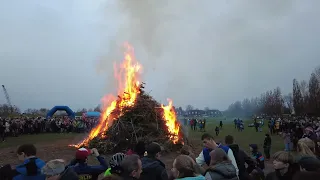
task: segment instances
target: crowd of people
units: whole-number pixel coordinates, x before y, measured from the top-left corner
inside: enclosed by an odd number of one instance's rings
[[[268,121],[269,132],[265,135],[265,139],[263,145],[264,153],[261,152],[257,144],[250,144],[250,153],[248,154],[237,144],[235,144],[234,137],[230,135],[226,135],[223,142],[218,143],[212,135],[208,133],[204,133],[201,138],[203,145],[202,150],[197,157],[192,147],[186,145],[182,147],[178,156],[172,161],[172,169],[168,171],[165,164],[161,160],[161,156],[164,151],[163,147],[155,142],[147,143],[142,141],[137,143],[136,147],[125,152],[119,152],[115,154],[107,161],[99,152],[96,148],[91,149],[83,148],[76,150],[74,158],[70,163],[62,159],[56,159],[46,162],[37,157],[37,152],[36,147],[32,144],[25,144],[20,146],[16,151],[18,158],[23,163],[12,169],[10,165],[5,165],[0,168],[0,179],[29,180],[95,180],[99,179],[108,180],[172,180],[176,179],[189,180],[294,180],[306,179],[311,180],[319,179],[320,172],[319,147],[319,124],[317,120],[306,118],[302,120],[301,119],[271,118]],[[272,136],[282,136],[284,140],[284,151],[274,152],[271,158],[270,151],[272,144]],[[265,163],[272,159],[274,172],[265,172]],[[99,161],[99,165],[91,165],[88,161],[88,156],[94,156]],[[222,129],[223,123],[221,122],[218,127]],[[48,121],[61,121],[52,119]],[[297,152],[292,153],[293,149]]]
[[[11,136],[16,137],[20,135],[27,134],[52,133],[74,132],[81,133],[90,131],[94,127],[98,121],[98,118],[94,117],[87,117],[84,119],[81,118],[71,119],[68,117],[60,117],[48,118],[48,119],[41,117],[29,118],[31,117],[11,118],[0,118],[0,131],[1,141],[5,141],[5,137]]]
[[[297,117],[290,117],[286,118],[271,118],[268,122],[269,133],[272,135],[273,134],[277,134],[283,137],[284,141],[285,150],[288,151],[295,150],[297,147],[299,139],[306,137],[315,142],[313,143],[319,144],[320,140],[320,120],[319,118]],[[317,152],[318,150],[317,145],[316,147]]]
[[[195,119],[184,119],[184,124],[185,126],[189,125],[191,128],[191,130],[196,131],[196,130],[205,131],[206,121],[206,119],[199,119],[193,118]]]
[[[230,135],[226,136],[223,143],[217,143],[212,135],[205,133],[201,138],[203,145],[203,149],[198,156],[195,156],[192,148],[186,145],[180,150],[181,154],[176,157],[173,162],[171,171],[167,171],[165,164],[161,160],[161,155],[164,149],[158,143],[154,142],[147,144],[141,141],[136,146],[125,153],[120,152],[113,155],[107,163],[105,157],[101,156],[96,148],[91,149],[83,148],[78,149],[75,153],[74,159],[68,163],[61,159],[54,159],[46,163],[37,157],[35,145],[29,144],[21,145],[17,150],[17,156],[23,163],[12,170],[10,165],[6,165],[0,168],[0,179],[7,180],[7,179],[22,180],[26,179],[35,180],[96,180],[99,178],[105,180],[169,180],[177,179],[190,180],[294,180],[298,180],[306,178],[310,180],[318,179],[320,172],[320,161],[316,151],[312,140],[307,137],[302,138],[298,141],[297,152],[299,156],[294,156],[288,151],[281,151],[274,153],[272,158],[275,171],[267,174],[264,173],[265,163],[264,157],[256,144],[250,144],[251,154],[244,152],[240,146],[234,143],[234,137]],[[88,162],[88,156],[95,156],[100,165],[90,165]]]

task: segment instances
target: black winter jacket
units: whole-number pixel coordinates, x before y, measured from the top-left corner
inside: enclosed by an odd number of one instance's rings
[[[165,166],[166,165],[159,160],[147,157],[144,157],[141,159],[142,163],[142,170],[143,170],[141,175],[140,180],[168,180],[168,175]]]

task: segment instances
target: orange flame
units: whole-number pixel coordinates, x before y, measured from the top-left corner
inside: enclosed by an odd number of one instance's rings
[[[138,80],[138,76],[141,71],[141,66],[136,62],[134,54],[134,50],[127,42],[125,45],[126,50],[124,56],[124,62],[118,67],[117,67],[116,63],[114,67],[115,71],[115,76],[118,81],[118,94],[122,95],[118,101],[113,95],[106,96],[102,99],[103,107],[103,111],[101,114],[99,123],[96,127],[92,129],[88,136],[81,142],[75,145],[70,145],[78,148],[82,146],[87,145],[91,140],[99,135],[104,136],[103,135],[112,124],[114,120],[118,118],[122,114],[112,114],[115,109],[119,107],[120,113],[124,107],[132,107],[134,104],[138,94],[140,93],[139,88],[140,83]],[[119,71],[117,73],[117,68]]]
[[[168,128],[168,130],[170,134],[170,138],[175,145],[179,140],[179,133],[180,127],[177,121],[176,114],[173,107],[173,103],[171,99],[168,99],[169,103],[168,106],[161,105],[161,106],[164,111],[164,119],[166,120],[166,124]]]

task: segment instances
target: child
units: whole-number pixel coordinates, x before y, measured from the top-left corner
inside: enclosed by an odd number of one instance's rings
[[[220,129],[219,128],[217,125],[215,129],[216,135],[217,137],[219,134]]]
[[[290,180],[293,178],[294,174],[300,170],[298,165],[294,163],[294,157],[288,152],[282,151],[278,151],[280,152],[276,152],[273,156],[273,164],[275,171],[268,174],[267,173],[266,180],[282,179],[286,179]]]
[[[45,162],[40,159],[36,157],[36,147],[32,144],[24,144],[19,147],[17,151],[18,160],[23,161],[23,164],[17,166],[15,170],[14,177],[13,179],[16,180],[30,179],[37,180],[44,180],[46,176],[41,173],[41,169],[45,166]]]
[[[270,158],[271,141],[270,135],[269,134],[265,134],[264,144],[263,146],[265,155],[267,160],[271,159]]]
[[[258,148],[257,144],[251,144],[249,145],[250,149],[250,150],[252,154],[252,156],[255,160],[256,158],[257,163],[259,168],[263,170],[265,167],[264,162],[264,158],[262,154],[262,152],[261,154],[258,150]]]

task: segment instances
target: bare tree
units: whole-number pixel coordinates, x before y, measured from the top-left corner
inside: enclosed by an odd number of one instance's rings
[[[187,105],[186,107],[186,111],[189,111],[194,110],[194,107],[191,105]]]
[[[286,105],[290,110],[292,113],[293,105],[293,97],[292,93],[290,93],[288,94],[283,96],[283,100]]]

